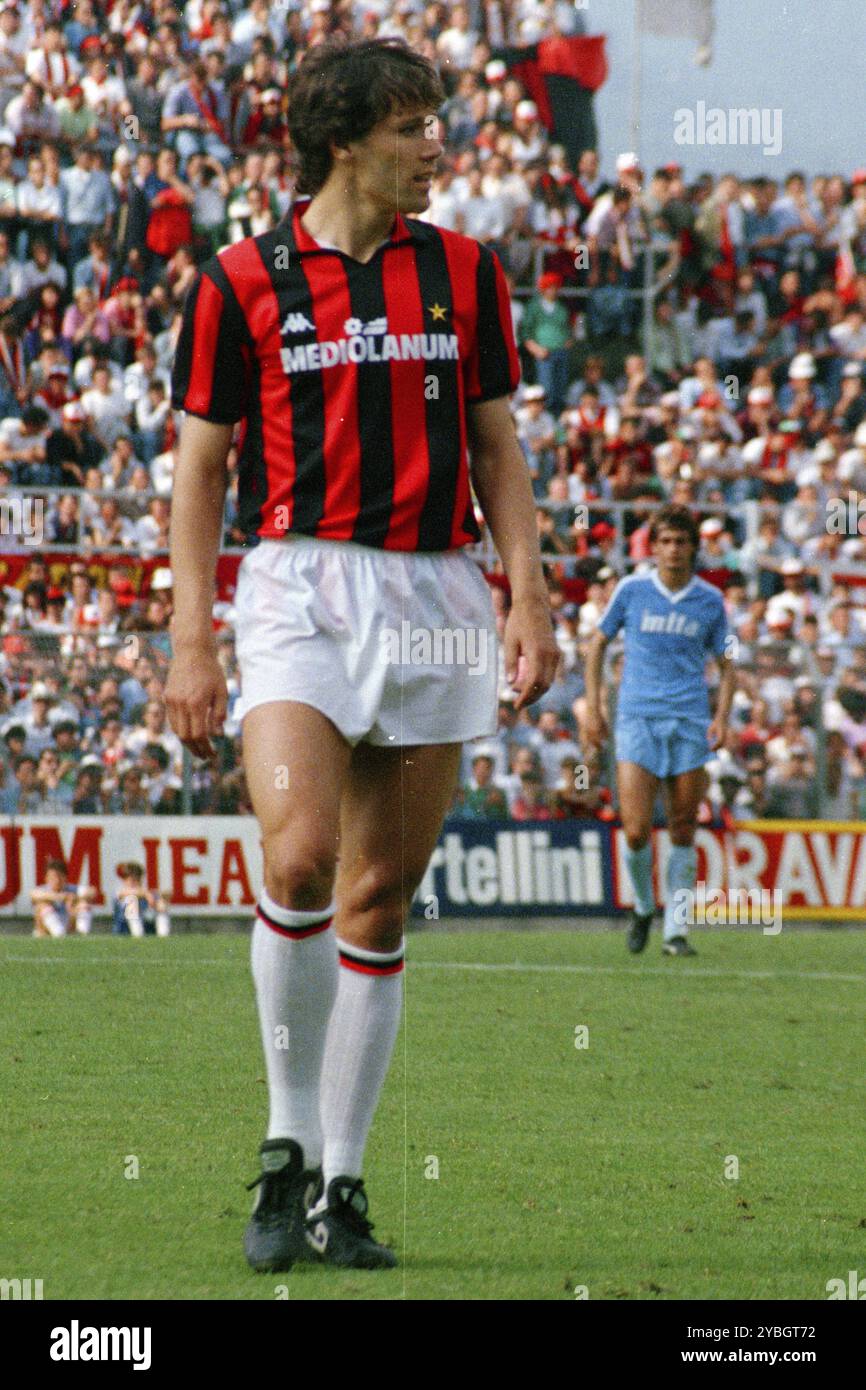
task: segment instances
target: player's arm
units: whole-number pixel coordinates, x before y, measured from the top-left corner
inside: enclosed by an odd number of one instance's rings
[[[184,418],[173,487],[170,558],[174,582],[175,604],[171,627],[173,658],[166,690],[166,703],[172,728],[195,756],[210,757],[213,751],[209,736],[221,730],[227,708],[227,693],[224,675],[217,658],[212,622],[214,579],[221,537],[227,477],[226,463],[233,432],[232,424],[219,424],[188,414]]]
[[[504,648],[507,680],[519,691],[515,709],[520,709],[538,699],[553,683],[560,654],[553,631],[548,593],[542,568],[535,517],[535,506],[528,469],[514,429],[507,395],[467,405],[467,425],[473,485],[510,584],[512,602],[504,633]]]
[[[68,891],[62,890],[55,891],[45,886],[37,886],[31,892],[31,901],[35,904],[42,903],[51,905],[70,901],[70,895]]]
[[[586,689],[586,712],[584,722],[584,731],[587,741],[593,746],[601,746],[608,738],[608,728],[602,709],[602,676],[605,650],[609,639],[603,630],[597,628],[591,635],[588,643],[584,667],[584,677]]]
[[[736,681],[736,668],[728,656],[723,655],[715,657],[721,674],[715,715],[708,728],[708,737],[711,747],[718,748],[723,744],[726,734]]]

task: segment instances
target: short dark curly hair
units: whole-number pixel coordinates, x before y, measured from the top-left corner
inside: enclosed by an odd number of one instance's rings
[[[649,529],[649,538],[651,543],[655,542],[663,529],[681,531],[687,533],[696,552],[700,544],[698,524],[689,508],[675,504],[669,504],[660,508],[652,517]]]
[[[325,184],[333,165],[332,143],[341,146],[364,138],[376,125],[395,111],[423,109],[438,111],[447,96],[434,64],[398,37],[351,42],[335,37],[310,50],[288,83],[288,127],[297,158],[296,179],[297,192],[314,196]]]

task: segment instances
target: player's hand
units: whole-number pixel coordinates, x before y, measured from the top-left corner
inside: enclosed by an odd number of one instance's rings
[[[210,759],[215,753],[210,737],[221,732],[227,711],[228,698],[225,677],[214,651],[192,647],[176,650],[170,669],[165,696],[170,725],[181,741],[195,757]]]
[[[540,698],[549,688],[555,677],[561,654],[554,635],[549,604],[545,598],[531,601],[516,601],[512,606],[504,628],[504,647],[506,678],[517,694],[514,707],[518,711]]]
[[[604,716],[598,711],[587,711],[583,723],[584,732],[587,743],[593,747],[600,747],[608,740],[608,727]]]
[[[709,745],[711,749],[718,749],[723,745],[727,732],[727,727],[726,722],[715,718],[708,726],[707,735]]]

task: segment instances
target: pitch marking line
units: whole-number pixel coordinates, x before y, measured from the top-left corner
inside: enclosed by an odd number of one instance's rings
[[[676,978],[678,966],[612,966],[565,963],[513,963],[415,961],[407,960],[408,969],[471,971],[490,973],[525,973],[595,975],[658,975]],[[167,967],[213,965],[225,966],[238,965],[249,966],[246,954],[238,957],[158,960],[132,956],[104,957],[51,957],[4,955],[0,952],[0,965],[11,963],[46,965],[123,965]],[[684,973],[690,978],[725,979],[838,981],[847,983],[866,984],[866,974],[808,970],[764,971],[737,969],[716,969],[689,965]]]
[[[614,966],[585,965],[565,963],[546,964],[413,961],[412,966],[420,968],[490,972],[596,974],[621,975],[628,974],[632,976],[648,974],[675,977],[677,967]],[[762,980],[806,979],[849,982],[861,984],[866,983],[866,974],[801,970],[780,971],[728,970],[689,966],[687,972],[689,978],[738,978]]]

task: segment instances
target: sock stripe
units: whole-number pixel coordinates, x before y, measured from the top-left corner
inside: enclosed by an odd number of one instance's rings
[[[268,927],[276,933],[294,940],[305,939],[321,933],[329,929],[333,919],[329,918],[322,922],[305,927],[292,928],[279,923],[270,917],[262,905],[258,903],[256,912],[259,919]]]
[[[354,954],[349,950],[342,946],[339,949],[339,962],[341,966],[358,972],[376,976],[389,976],[401,972],[404,967],[404,958],[402,952],[397,959],[390,958],[378,963]]]

